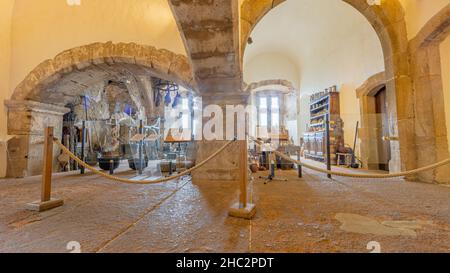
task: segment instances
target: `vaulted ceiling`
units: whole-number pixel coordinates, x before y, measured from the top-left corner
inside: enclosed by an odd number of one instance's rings
[[[314,0],[287,0],[269,12],[256,26],[251,35],[253,44],[247,46],[244,56],[244,73],[246,73],[245,65],[262,54],[278,54],[295,62],[299,69],[310,64],[312,60],[324,58],[332,53],[336,44],[340,44],[351,36],[360,35],[363,37],[362,43],[377,43],[380,51],[382,50],[377,35],[365,17],[352,7],[343,1],[333,0],[320,1]],[[367,52],[368,56],[375,52]]]

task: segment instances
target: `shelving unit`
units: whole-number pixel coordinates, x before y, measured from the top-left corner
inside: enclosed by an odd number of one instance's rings
[[[336,87],[333,87],[328,90],[312,95],[310,105],[310,123],[308,132],[304,134],[304,141],[305,145],[304,152],[304,156],[307,158],[322,162],[326,162],[326,154],[327,150],[326,143],[326,119],[329,115],[330,127],[330,157],[332,166],[337,164],[337,152],[339,147],[344,144],[343,123],[340,117],[340,109],[339,92],[337,92]]]

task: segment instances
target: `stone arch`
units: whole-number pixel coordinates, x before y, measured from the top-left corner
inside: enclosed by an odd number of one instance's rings
[[[416,167],[416,157],[413,137],[414,125],[414,116],[412,95],[412,85],[409,71],[408,50],[408,42],[403,8],[401,4],[398,0],[386,1],[382,1],[381,5],[369,5],[365,0],[341,0],[354,8],[364,16],[372,26],[380,39],[384,54],[386,83],[388,100],[390,112],[389,117],[391,125],[390,132],[391,136],[398,137],[400,141],[396,142],[391,142],[391,149],[393,154],[391,171],[396,172],[402,170],[412,169]],[[259,21],[272,9],[286,0],[277,1],[259,0],[244,0],[241,9],[241,13],[242,55],[244,55],[245,44],[251,32]]]
[[[360,120],[361,122],[359,131],[361,160],[364,166],[368,169],[379,170],[379,164],[378,147],[380,139],[377,139],[377,133],[376,101],[375,96],[381,89],[386,88],[386,77],[384,72],[381,72],[372,76],[363,83],[360,87],[356,89],[356,95],[359,100],[360,108]]]
[[[258,97],[263,96],[275,96],[279,98],[280,116],[280,125],[288,129],[288,122],[293,120],[297,121],[297,115],[299,108],[299,103],[296,90],[292,82],[288,80],[278,79],[271,79],[252,83],[245,87],[245,92],[250,95],[250,104],[254,106],[256,111],[258,108]],[[260,132],[257,126],[261,120],[258,113],[252,116],[251,127],[252,134],[260,136]],[[289,130],[289,132],[293,134],[293,136],[297,136],[297,130]]]
[[[241,38],[240,42],[241,46],[241,57],[243,58],[248,39],[254,28],[264,16],[274,8],[287,0],[244,0],[241,6],[240,22],[241,34]]]
[[[151,90],[151,77],[157,77],[175,82],[189,89],[195,88],[192,74],[192,70],[187,57],[175,54],[167,50],[131,43],[117,43],[107,42],[86,45],[64,51],[54,58],[41,63],[15,88],[11,100],[4,102],[8,110],[8,134],[12,136],[7,167],[7,177],[20,177],[41,174],[41,158],[43,131],[45,126],[54,126],[55,136],[61,136],[63,115],[69,111],[65,106],[88,90],[101,88],[111,81],[116,81],[124,84],[130,96],[134,96],[142,101],[141,105],[146,106],[152,105],[152,101],[145,90]],[[58,154],[55,149],[54,153],[55,159]],[[55,161],[54,168],[59,165]]]
[[[46,92],[50,92],[55,83],[62,80],[75,81],[72,79],[67,79],[67,75],[78,73],[87,73],[87,77],[117,76],[110,73],[109,69],[113,69],[120,74],[120,70],[147,73],[174,81],[188,88],[193,88],[194,84],[191,67],[186,56],[176,54],[164,49],[157,49],[152,46],[141,45],[133,43],[117,43],[107,42],[105,43],[95,43],[70,49],[58,54],[55,58],[44,61],[31,71],[27,76],[15,89],[12,96],[12,100],[27,100],[40,101],[39,97]],[[87,82],[77,82],[81,87],[85,87]],[[57,96],[56,92],[48,96]]]
[[[450,34],[450,3],[440,11],[429,20],[423,27],[416,36],[410,42],[410,49],[416,49],[426,47],[433,44],[438,44],[444,41]]]
[[[417,149],[421,151],[421,155],[417,157],[418,165],[426,165],[438,161],[443,160],[449,157],[447,132],[445,115],[444,94],[442,78],[440,45],[450,34],[450,3],[428,21],[415,37],[409,43],[409,47],[411,63],[411,74],[413,79],[414,93],[415,133],[415,138]],[[450,183],[450,167],[443,167],[432,171],[420,174],[418,178],[422,180],[431,182]]]
[[[247,91],[246,92],[250,93],[256,89],[263,87],[270,86],[279,86],[287,88],[290,92],[291,91],[295,90],[295,88],[291,81],[279,79],[274,79],[276,80],[265,80],[257,82],[252,83],[247,85],[245,89]]]
[[[359,99],[365,96],[374,96],[376,92],[380,90],[382,87],[386,85],[386,79],[385,72],[381,72],[372,76],[365,81],[360,87],[356,89],[356,95]]]

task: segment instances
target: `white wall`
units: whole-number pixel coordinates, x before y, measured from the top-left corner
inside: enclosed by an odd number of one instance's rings
[[[5,94],[7,94],[10,87],[11,45],[11,19],[14,0],[2,0],[0,3],[0,179],[6,175],[6,164],[3,163],[7,161],[6,142],[6,134],[7,124],[6,113],[3,101],[6,97]]]
[[[446,117],[447,136],[448,140],[449,150],[450,153],[450,36],[448,36],[444,42],[440,46],[441,56],[442,78],[443,80],[444,98]]]
[[[409,40],[415,37],[424,25],[437,13],[446,6],[450,4],[450,0],[399,0],[401,3],[405,11],[405,18]]]
[[[7,98],[10,88],[10,79],[11,57],[11,21],[12,11],[14,0],[1,0],[0,3],[0,142],[6,135],[6,128],[7,124],[6,115],[6,111],[3,102],[3,100]]]
[[[355,25],[346,35],[342,36],[332,44],[328,45],[327,53],[322,51],[320,55],[313,55],[303,62],[301,78],[301,84],[300,93],[305,94],[321,91],[331,86],[337,85],[340,92],[340,96],[341,116],[344,121],[344,135],[346,143],[352,144],[355,132],[356,123],[360,120],[360,111],[359,102],[356,96],[356,89],[361,85],[370,77],[380,72],[384,71],[384,60],[381,45],[377,35],[367,22],[362,21],[360,25]],[[306,124],[300,124],[300,130],[304,130]],[[303,116],[302,120],[307,121]]]
[[[6,134],[6,117],[3,107],[3,101],[10,98],[15,87],[39,64],[45,60],[53,58],[58,54],[68,49],[97,42],[133,42],[167,49],[177,53],[187,55],[174,18],[169,6],[167,0],[82,0],[80,6],[69,6],[65,0],[0,0],[0,123],[0,135]],[[4,68],[11,67],[10,76]],[[12,53],[8,58],[10,48]],[[12,17],[9,15],[12,8]]]
[[[302,136],[309,121],[309,94],[321,91],[337,84],[341,92],[341,111],[345,126],[345,141],[351,145],[353,141],[356,122],[360,119],[359,103],[354,90],[371,76],[380,72],[384,71],[384,60],[380,41],[375,31],[365,17],[352,7],[344,2],[336,0],[289,0],[267,14],[255,28],[252,34],[254,43],[247,47],[245,54],[244,78],[261,80],[274,78],[295,79],[299,84],[299,98],[300,112],[298,116],[298,126],[299,136]],[[297,76],[292,75],[293,69],[286,69],[287,65],[281,66],[279,62],[288,63],[288,61],[298,68]]]
[[[244,65],[244,81],[248,84],[265,80],[270,80],[281,79],[290,81],[297,90],[300,85],[299,74],[300,76],[300,70],[296,63],[293,59],[286,56],[279,52],[265,52],[254,57],[247,61]]]
[[[12,42],[13,44],[11,89],[15,87],[35,67],[44,60],[52,58],[59,53],[67,49],[92,43],[109,41],[118,42],[133,42],[167,49],[179,54],[186,54],[175,20],[166,0],[106,0],[82,1],[80,6],[68,6],[66,1],[52,0],[41,0],[37,1],[23,0],[16,0],[13,16]]]

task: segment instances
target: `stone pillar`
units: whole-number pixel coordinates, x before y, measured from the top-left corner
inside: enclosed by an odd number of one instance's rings
[[[5,105],[8,111],[8,134],[12,136],[8,143],[7,177],[17,178],[42,174],[44,132],[44,128],[50,126],[54,126],[54,133],[57,138],[62,136],[63,115],[71,110],[64,107],[32,101],[18,100],[5,101]],[[53,170],[57,171],[58,165],[56,160],[60,153],[58,148],[54,145],[54,159]]]
[[[417,164],[419,168],[428,165],[444,160],[449,157],[445,119],[445,111],[441,72],[439,44],[431,44],[425,47],[421,47],[411,52],[411,61],[413,70],[414,86],[415,91],[414,96],[415,130],[414,131],[417,154]],[[427,182],[450,183],[450,166],[444,166],[437,169],[419,174],[417,179]]]
[[[240,177],[240,158],[239,143],[237,142],[232,144],[217,157],[215,158],[198,170],[194,171],[192,174],[193,181],[239,181]],[[226,105],[240,105],[247,106],[248,95],[240,95],[232,98],[228,96],[215,94],[217,95],[202,96],[202,104],[203,110],[207,105],[216,104],[222,108],[223,114],[223,133],[224,139],[226,138]],[[201,162],[228,142],[228,140],[204,140],[196,141],[196,161]],[[203,127],[207,121],[208,122],[209,118],[203,118]],[[235,129],[236,127],[237,119],[235,119]]]
[[[192,173],[192,177],[193,181],[238,181],[240,176],[239,169],[239,146],[237,142],[232,144],[218,156],[202,167]],[[196,142],[196,161],[201,162],[223,146],[228,141],[217,141],[219,140],[209,141],[204,140]]]

